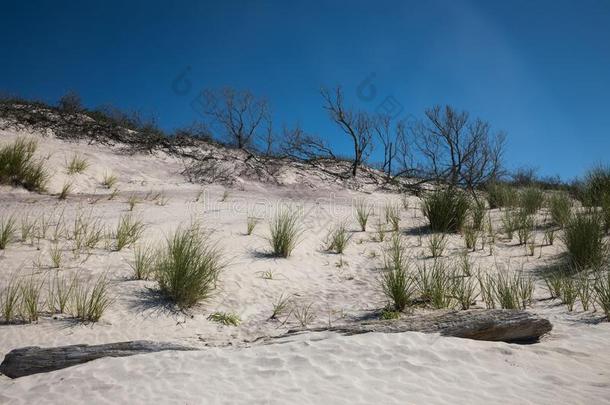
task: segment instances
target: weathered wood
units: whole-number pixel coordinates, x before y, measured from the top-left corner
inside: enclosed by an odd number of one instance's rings
[[[122,357],[145,353],[173,350],[183,351],[196,349],[175,344],[147,341],[129,341],[123,342],[95,345],[75,345],[45,348],[34,346],[15,349],[8,352],[0,366],[0,372],[11,378],[16,378],[33,374],[52,371],[84,363],[104,357]]]
[[[516,310],[486,310],[474,309],[463,311],[438,311],[406,315],[397,320],[370,320],[325,327],[289,330],[286,334],[274,337],[273,339],[281,338],[306,332],[315,332],[330,331],[345,335],[351,335],[374,332],[389,333],[411,332],[438,333],[443,336],[447,336],[489,341],[501,341],[515,343],[534,343],[542,336],[552,330],[552,324],[548,320],[524,311]]]

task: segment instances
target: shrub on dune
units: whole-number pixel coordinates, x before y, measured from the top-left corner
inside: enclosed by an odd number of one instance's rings
[[[271,245],[273,255],[277,257],[289,257],[296,246],[301,231],[298,222],[298,217],[297,213],[287,209],[281,211],[271,220],[270,227],[271,236],[269,240]]]
[[[37,142],[33,140],[18,139],[11,144],[5,145],[0,148],[0,183],[9,184],[23,187],[31,191],[44,191],[48,178],[48,173],[42,160],[35,160],[34,155],[37,149]]]
[[[600,216],[594,212],[576,214],[570,219],[566,225],[563,240],[566,245],[571,265],[578,269],[582,269],[590,267],[597,267],[601,265],[606,255],[606,244],[603,238],[603,226]]]
[[[466,219],[470,204],[466,195],[461,191],[454,188],[449,188],[444,190],[439,190],[432,192],[424,197],[422,205],[422,209],[424,214],[430,223],[430,227],[433,232],[457,232],[461,230]]]
[[[209,298],[216,287],[219,275],[225,265],[222,259],[222,252],[210,243],[206,238],[201,235],[198,228],[192,227],[188,229],[180,229],[168,240],[165,248],[158,252],[158,258],[155,262],[154,270],[161,292],[180,307],[184,308],[192,306],[201,301]]]

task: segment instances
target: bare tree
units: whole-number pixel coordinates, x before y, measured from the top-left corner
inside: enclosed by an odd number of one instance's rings
[[[321,158],[328,158],[337,159],[330,147],[324,143],[322,139],[314,135],[305,133],[299,125],[294,128],[290,128],[284,127],[283,132],[283,136],[281,150],[284,155],[301,160],[309,161]]]
[[[480,185],[501,175],[503,168],[502,164],[505,140],[505,134],[501,132],[492,135],[489,123],[478,119],[470,120],[468,112],[459,112],[449,106],[443,108],[436,106],[425,111],[426,119],[415,123],[410,129],[416,146],[423,160],[421,169],[424,175],[434,180],[448,183],[453,186],[462,186],[472,191]]]
[[[257,99],[253,94],[248,91],[240,91],[230,88],[224,88],[220,90],[206,90],[202,92],[202,98],[204,109],[204,113],[210,117],[213,124],[219,126],[230,143],[238,148],[243,149],[253,146],[257,133],[269,120],[268,103],[263,99]]]
[[[349,136],[353,143],[354,154],[352,168],[352,176],[355,176],[358,168],[366,158],[369,151],[372,147],[372,134],[373,118],[368,114],[364,112],[357,112],[345,107],[341,87],[336,87],[332,92],[326,89],[322,89],[321,93],[325,103],[324,107],[329,113],[331,120],[337,124],[343,132]]]

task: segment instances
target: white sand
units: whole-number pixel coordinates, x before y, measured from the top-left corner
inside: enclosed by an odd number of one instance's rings
[[[322,251],[322,242],[330,225],[348,218],[354,232],[359,229],[351,214],[351,200],[359,196],[381,206],[387,201],[400,202],[399,196],[377,192],[370,194],[356,193],[321,184],[313,190],[300,184],[315,184],[316,179],[296,182],[293,186],[281,188],[241,181],[225,202],[219,202],[225,188],[217,185],[207,186],[199,201],[195,201],[203,186],[187,183],[180,173],[184,167],[180,159],[163,154],[127,156],[116,153],[110,148],[94,145],[67,143],[49,137],[40,139],[40,152],[50,154],[47,166],[55,168],[50,184],[50,192],[58,192],[66,180],[73,182],[74,192],[64,203],[52,196],[35,194],[4,186],[0,190],[0,215],[62,215],[69,228],[77,212],[90,213],[112,228],[128,210],[127,198],[134,192],[143,199],[149,191],[163,192],[169,200],[163,207],[150,200],[137,204],[133,213],[148,225],[141,243],[159,243],[175,229],[198,219],[231,261],[221,278],[222,286],[212,300],[185,313],[177,313],[161,306],[153,293],[154,281],[132,281],[133,248],[111,253],[101,246],[88,257],[73,258],[69,241],[62,240],[64,263],[59,270],[49,269],[51,241],[41,240],[40,245],[16,242],[0,253],[0,284],[6,284],[13,275],[46,277],[80,271],[81,276],[109,275],[115,300],[98,324],[90,325],[44,316],[36,324],[0,325],[0,356],[17,347],[113,342],[136,339],[176,342],[202,348],[200,352],[162,353],[115,359],[103,359],[69,369],[12,380],[0,376],[0,403],[152,403],[276,403],[595,403],[610,402],[610,323],[590,322],[600,320],[600,312],[584,312],[578,305],[572,314],[556,300],[549,300],[542,282],[538,282],[531,311],[552,320],[555,329],[537,345],[523,346],[465,340],[412,333],[390,335],[374,334],[352,337],[316,334],[295,338],[293,342],[265,346],[246,343],[263,335],[276,335],[299,325],[295,317],[268,322],[273,303],[281,294],[292,295],[294,305],[301,307],[311,304],[315,317],[312,325],[342,322],[349,318],[366,315],[386,304],[376,282],[384,244],[371,240],[380,212],[370,218],[370,232],[356,232],[343,257]],[[304,234],[292,257],[286,259],[267,258],[268,218],[280,202],[303,208]],[[495,266],[532,271],[557,257],[563,248],[559,242],[529,257],[522,246],[498,238],[492,257],[487,250],[469,254],[484,271],[495,271]],[[426,249],[413,230],[425,223],[417,208],[418,198],[410,197],[410,209],[402,212],[401,230],[414,262],[421,262]],[[63,166],[76,150],[92,164],[83,175],[67,176]],[[206,319],[214,311],[236,312],[243,321],[239,327],[220,326]],[[111,193],[99,184],[106,171],[118,175],[120,194],[113,201],[106,198]],[[460,236],[452,236],[446,254],[455,260],[464,243]],[[253,213],[263,218],[251,236],[245,236],[246,217]],[[19,133],[0,131],[0,142],[12,141]],[[498,212],[493,215],[499,232]],[[37,261],[44,266],[39,269],[32,265]]]

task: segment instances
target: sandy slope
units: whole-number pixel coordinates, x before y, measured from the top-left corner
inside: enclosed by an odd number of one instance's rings
[[[262,335],[277,334],[299,324],[294,317],[269,322],[273,303],[281,294],[292,296],[295,307],[311,306],[317,325],[369,314],[385,304],[376,282],[384,244],[371,240],[385,202],[400,203],[397,195],[379,193],[363,194],[321,185],[313,189],[299,185],[279,188],[241,181],[221,203],[224,187],[191,185],[180,174],[184,166],[179,159],[164,154],[127,156],[95,145],[67,143],[49,137],[40,139],[41,152],[49,154],[48,165],[54,169],[49,192],[57,192],[66,181],[73,182],[74,194],[62,203],[55,198],[6,187],[0,189],[0,215],[46,215],[70,227],[78,213],[85,213],[114,228],[120,216],[128,213],[127,198],[134,193],[142,199],[132,212],[148,225],[141,243],[157,244],[178,227],[198,220],[223,250],[230,262],[222,277],[222,287],[211,301],[184,314],[169,310],[156,298],[153,281],[132,281],[133,248],[111,253],[101,246],[89,256],[73,257],[70,242],[63,239],[64,263],[59,270],[49,269],[51,241],[11,244],[0,256],[0,285],[15,276],[53,277],[56,273],[69,275],[78,270],[83,278],[108,273],[115,301],[97,325],[83,325],[68,319],[43,318],[36,324],[0,326],[0,355],[20,346],[110,342],[134,339],[175,341],[203,348],[202,352],[153,354],[121,359],[105,359],[69,369],[15,380],[0,379],[0,403],[93,402],[146,403],[158,398],[163,402],[190,403],[411,403],[478,402],[585,403],[610,401],[610,355],[606,349],[610,338],[610,323],[596,323],[601,314],[577,309],[572,314],[556,301],[549,300],[541,282],[537,283],[532,311],[549,318],[555,325],[553,332],[537,345],[521,346],[446,338],[414,333],[344,337],[314,335],[281,345],[251,346],[246,342]],[[526,256],[523,246],[498,238],[492,257],[487,250],[469,254],[482,271],[521,269],[532,271],[557,257],[562,245],[541,248],[534,257]],[[268,219],[280,203],[301,209],[304,232],[300,243],[290,259],[274,259],[267,256]],[[417,231],[423,224],[416,197],[410,197],[410,208],[402,212],[401,229],[414,262],[424,261],[426,236],[421,241]],[[355,234],[343,257],[322,251],[322,243],[330,225],[348,219]],[[370,220],[372,232],[360,232],[352,216],[351,201],[358,196],[380,207]],[[85,173],[68,177],[63,166],[76,150],[92,164]],[[206,319],[214,310],[237,313],[243,321],[239,327],[223,327]],[[110,191],[100,186],[101,177],[108,171],[118,175],[120,194],[109,201]],[[452,236],[446,254],[453,261],[465,243],[460,236]],[[244,235],[247,215],[262,217],[252,236]],[[152,192],[162,192],[169,199],[164,206],[145,198]],[[15,138],[19,133],[0,132],[2,143]],[[493,214],[499,230],[498,212]]]

